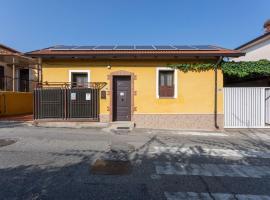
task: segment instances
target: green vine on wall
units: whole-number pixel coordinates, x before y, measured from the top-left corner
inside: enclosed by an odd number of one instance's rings
[[[268,60],[261,60],[257,61],[243,61],[237,62],[231,61],[233,62],[225,62],[224,60],[218,68],[221,68],[224,74],[230,76],[238,77],[241,78],[256,75],[265,76],[269,76],[270,74],[270,61]],[[179,70],[184,72],[193,71],[207,71],[213,69],[214,69],[215,65],[214,63],[181,63],[179,64],[169,64],[168,66],[175,69],[179,69]]]

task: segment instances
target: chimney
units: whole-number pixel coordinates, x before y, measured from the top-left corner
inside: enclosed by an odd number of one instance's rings
[[[269,33],[270,31],[270,19],[268,19],[264,24],[264,28],[266,33]]]

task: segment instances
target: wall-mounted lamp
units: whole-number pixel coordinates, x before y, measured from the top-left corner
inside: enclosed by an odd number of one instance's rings
[[[107,69],[111,69],[111,66],[109,65],[107,65]]]

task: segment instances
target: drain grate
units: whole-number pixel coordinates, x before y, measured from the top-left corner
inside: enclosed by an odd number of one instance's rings
[[[103,175],[123,175],[130,174],[132,169],[131,163],[130,161],[112,160],[104,160],[98,159],[91,167],[90,169],[92,174]]]
[[[0,147],[2,147],[10,145],[16,143],[17,141],[13,139],[0,139]]]
[[[124,130],[129,130],[131,128],[129,127],[117,127],[117,129]]]

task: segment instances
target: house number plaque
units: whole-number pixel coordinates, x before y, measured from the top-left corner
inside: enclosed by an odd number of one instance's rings
[[[71,100],[76,100],[76,93],[71,93]]]
[[[91,94],[90,93],[86,93],[86,99],[87,101],[91,100]]]

